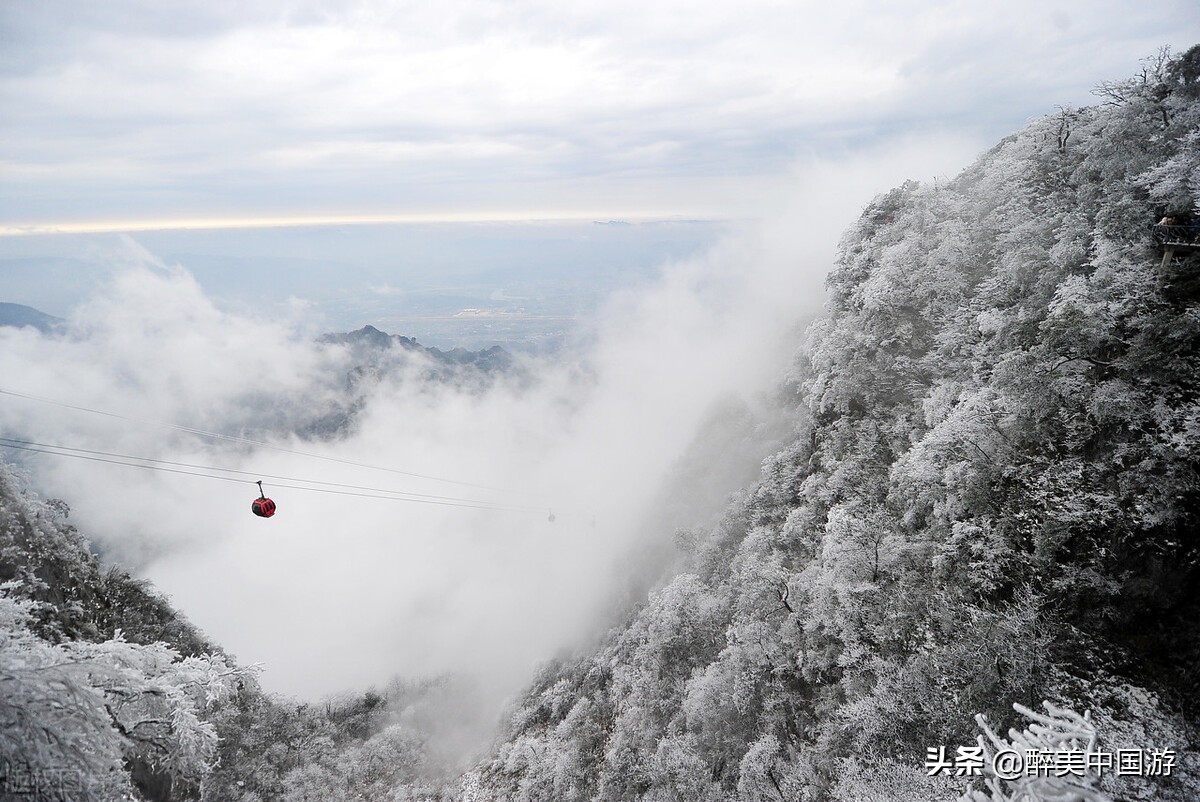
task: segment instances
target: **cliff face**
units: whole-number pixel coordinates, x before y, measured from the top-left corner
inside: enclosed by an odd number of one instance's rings
[[[876,199],[846,234],[830,282],[831,314],[813,327],[790,379],[808,413],[793,444],[765,463],[761,482],[730,507],[719,527],[687,535],[679,569],[595,653],[547,667],[513,712],[506,739],[463,785],[466,798],[526,800],[741,799],[957,799],[964,781],[925,775],[926,748],[974,744],[979,712],[1004,731],[1015,719],[1011,704],[1055,700],[1091,714],[1109,748],[1174,747],[1180,764],[1172,777],[1103,777],[1103,787],[1123,798],[1192,799],[1200,792],[1196,739],[1200,596],[1200,257],[1179,252],[1165,263],[1149,226],[1165,215],[1194,220],[1200,200],[1200,47],[1179,58],[1158,60],[1133,80],[1102,85],[1099,106],[1051,114],[1003,141],[949,184],[909,183]]]

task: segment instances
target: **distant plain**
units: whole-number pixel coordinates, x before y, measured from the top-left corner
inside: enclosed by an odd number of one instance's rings
[[[370,324],[388,332],[408,336],[435,347],[480,349],[498,344],[513,350],[540,353],[554,352],[570,339],[586,335],[587,323],[606,297],[653,279],[664,265],[690,258],[711,246],[729,226],[708,221],[619,222],[571,222],[388,224],[148,231],[125,234],[46,234],[0,238],[0,301],[24,304],[62,318],[92,294],[115,267],[112,256],[122,238],[131,238],[168,266],[180,266],[190,273],[209,297],[230,311],[264,317],[301,315],[314,330],[347,331]]]

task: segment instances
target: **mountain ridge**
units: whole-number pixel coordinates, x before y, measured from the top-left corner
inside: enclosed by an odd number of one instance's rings
[[[18,328],[25,327],[32,327],[45,334],[57,332],[66,323],[61,319],[42,312],[32,307],[20,304],[5,302],[0,302],[0,327],[6,326]]]
[[[372,325],[368,324],[352,332],[324,334],[317,341],[324,344],[345,345],[358,349],[384,351],[395,348],[423,354],[438,362],[450,365],[471,365],[485,371],[500,371],[511,367],[513,363],[511,355],[501,345],[494,345],[488,348],[474,351],[459,347],[446,351],[433,346],[423,346],[414,338],[384,332]]]

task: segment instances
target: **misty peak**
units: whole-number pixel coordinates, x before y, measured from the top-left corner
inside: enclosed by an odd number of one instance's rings
[[[430,346],[422,346],[416,339],[400,335],[389,334],[368,324],[357,330],[346,333],[334,333],[323,335],[318,341],[322,343],[348,345],[355,349],[386,350],[397,347],[407,351],[418,351],[440,363],[463,365],[470,364],[485,370],[502,369],[511,366],[511,357],[503,347],[496,345],[477,351],[456,347],[446,351]]]
[[[32,307],[14,303],[0,302],[0,326],[20,327],[32,327],[45,334],[53,333],[61,329],[63,323],[62,319],[44,313]]]

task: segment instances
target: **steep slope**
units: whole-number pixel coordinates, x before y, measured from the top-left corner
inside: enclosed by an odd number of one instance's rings
[[[24,490],[10,468],[0,462],[0,768],[0,793],[46,800],[107,800],[128,798],[179,799],[191,797],[210,770],[219,737],[205,713],[234,694],[251,677],[210,644],[147,585],[118,570],[105,568],[89,550],[86,541],[66,522],[67,506],[59,501],[40,501]]]
[[[495,756],[464,781],[463,798],[519,800],[947,800],[959,797],[967,780],[925,772],[926,749],[972,744],[979,712],[1003,730],[1016,722],[1011,705],[1052,699],[1091,713],[1107,749],[1175,748],[1178,764],[1170,776],[1102,776],[1102,787],[1124,799],[1200,799],[1196,688],[1200,683],[1200,519],[1200,257],[1164,262],[1148,227],[1165,214],[1195,217],[1200,199],[1200,46],[1180,57],[1151,60],[1140,77],[1101,86],[1102,105],[1047,116],[1006,139],[949,184],[907,184],[875,200],[844,236],[837,268],[829,279],[831,315],[814,326],[791,380],[809,413],[793,444],[765,463],[761,483],[731,506],[716,529],[684,536],[680,568],[592,654],[547,667],[515,709]]]

